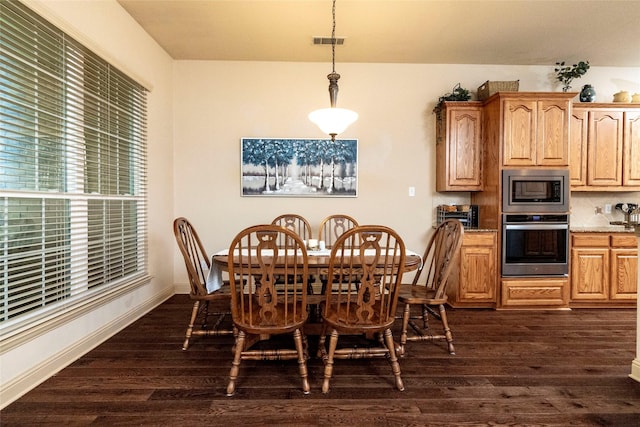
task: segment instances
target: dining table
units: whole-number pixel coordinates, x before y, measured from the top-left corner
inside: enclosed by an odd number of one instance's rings
[[[322,317],[320,311],[321,303],[325,301],[326,296],[322,292],[323,287],[321,277],[328,275],[331,251],[330,247],[322,250],[308,250],[308,272],[311,277],[311,286],[308,288],[314,292],[307,293],[307,302],[309,314],[309,320],[305,325],[305,335],[320,335],[322,331]],[[217,252],[212,257],[211,267],[207,278],[207,290],[211,292],[221,288],[224,282],[223,273],[228,272],[229,250],[225,249]],[[417,270],[422,264],[422,256],[415,252],[409,250],[405,250],[404,273]],[[403,353],[401,347],[397,344],[396,349],[399,355]],[[359,249],[354,249],[354,254],[358,253]],[[365,257],[368,255],[365,249]],[[369,340],[374,337],[368,336]]]
[[[307,294],[307,300],[308,304],[320,304],[324,299],[322,292],[322,283],[320,279],[323,275],[327,275],[329,267],[331,250],[330,247],[322,250],[308,250],[308,271],[311,277],[311,284],[310,288],[313,292]],[[223,281],[223,272],[228,272],[229,250],[226,249],[216,252],[212,257],[211,267],[207,279],[207,291],[212,292],[222,287]],[[417,253],[406,249],[405,254],[404,273],[414,271],[418,269],[422,262],[422,257]],[[358,249],[354,249],[354,255],[360,255]],[[365,251],[365,256],[367,256],[367,251]]]

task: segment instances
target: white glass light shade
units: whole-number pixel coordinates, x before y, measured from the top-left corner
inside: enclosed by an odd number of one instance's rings
[[[316,110],[310,113],[308,117],[314,123],[325,133],[329,135],[336,135],[345,131],[349,125],[350,125],[358,119],[358,114],[351,110],[340,108],[335,108],[328,108]]]

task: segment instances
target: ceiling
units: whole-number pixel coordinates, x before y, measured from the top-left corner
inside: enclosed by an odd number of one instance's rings
[[[564,60],[568,63],[587,60],[594,66],[640,67],[640,0],[507,0],[496,1],[472,0],[338,0],[336,6],[336,36],[345,38],[344,46],[336,46],[336,62],[540,65],[551,65]],[[331,36],[332,18],[332,0],[117,0],[127,12],[176,60],[212,60],[322,62],[331,60],[331,45],[317,46],[312,43],[313,36]]]

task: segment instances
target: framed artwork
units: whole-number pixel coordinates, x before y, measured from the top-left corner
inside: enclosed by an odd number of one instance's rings
[[[357,197],[358,182],[357,177],[358,142],[354,139],[338,139],[333,142],[329,139],[291,139],[269,138],[241,138],[241,180],[242,196],[287,197]]]

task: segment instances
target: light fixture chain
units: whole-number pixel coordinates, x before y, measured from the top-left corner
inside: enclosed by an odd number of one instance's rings
[[[329,81],[329,91],[331,108],[327,108],[314,111],[309,114],[309,119],[318,125],[322,131],[331,136],[331,140],[335,141],[336,136],[341,133],[352,123],[358,118],[358,114],[350,110],[341,108],[337,108],[338,82],[340,76],[335,70],[336,26],[336,0],[332,0],[332,31],[331,36],[332,58],[332,72],[327,77]]]
[[[332,36],[331,40],[332,44],[332,72],[335,73],[335,56],[336,38],[335,34],[336,24],[336,0],[333,0],[332,9],[332,20],[333,24],[332,29]]]

